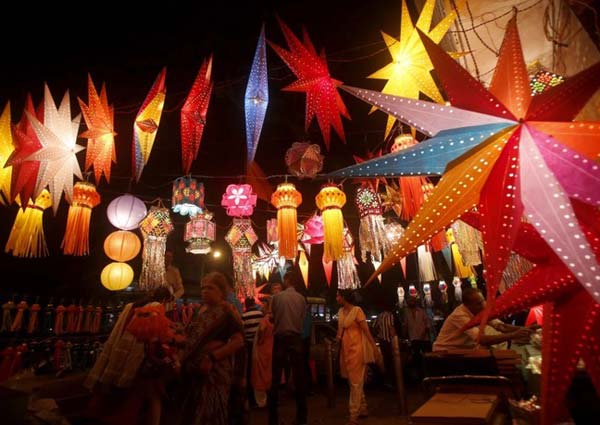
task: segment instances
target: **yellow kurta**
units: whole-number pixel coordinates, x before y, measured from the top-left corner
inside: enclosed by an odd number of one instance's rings
[[[347,315],[342,307],[338,313],[338,325],[342,330],[342,342],[340,352],[340,366],[342,376],[347,378],[352,383],[358,383],[363,381],[365,366],[363,347],[363,332],[360,327],[360,322],[365,321],[366,317],[364,313],[360,307],[354,306]]]

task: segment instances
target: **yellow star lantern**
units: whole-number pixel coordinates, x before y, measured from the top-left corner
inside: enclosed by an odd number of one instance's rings
[[[390,94],[419,100],[419,93],[423,93],[434,101],[440,103],[444,101],[430,73],[433,67],[428,55],[418,34],[417,29],[423,32],[436,43],[440,42],[455,20],[457,15],[454,10],[441,20],[434,28],[430,30],[436,0],[427,0],[415,25],[413,25],[405,0],[402,0],[402,6],[401,27],[399,40],[382,31],[382,35],[393,61],[367,78],[388,80],[381,93]],[[385,134],[386,139],[396,119],[392,116],[388,116]]]
[[[11,195],[11,178],[12,168],[11,166],[4,168],[11,154],[14,150],[14,144],[13,146],[10,118],[10,103],[7,104],[0,118],[0,191],[4,197],[4,199],[0,195],[0,203],[10,203]]]

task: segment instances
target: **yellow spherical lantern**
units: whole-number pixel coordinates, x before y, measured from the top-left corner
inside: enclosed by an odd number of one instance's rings
[[[114,261],[121,262],[126,262],[136,257],[140,251],[141,247],[141,241],[135,234],[129,231],[115,231],[107,236],[104,243],[104,251],[107,256]]]
[[[297,252],[297,208],[302,202],[302,197],[299,191],[297,191],[294,185],[286,182],[279,185],[277,189],[272,195],[271,202],[278,210],[277,216],[278,230],[279,254],[288,259],[295,259]]]
[[[134,271],[128,264],[120,262],[114,262],[107,265],[101,272],[101,282],[103,286],[112,291],[118,291],[127,288],[133,280],[134,276]]]

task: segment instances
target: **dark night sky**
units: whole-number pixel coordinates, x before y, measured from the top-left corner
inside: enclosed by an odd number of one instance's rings
[[[261,23],[265,21],[267,38],[285,47],[284,39],[274,17],[277,13],[297,35],[304,24],[317,48],[326,48],[331,75],[351,85],[381,90],[385,81],[364,78],[387,63],[389,56],[380,36],[381,29],[397,37],[400,23],[400,0],[384,1],[345,0],[341,1],[290,0],[266,2],[246,2],[240,6],[227,2],[195,2],[194,6],[157,7],[139,3],[127,12],[104,3],[89,3],[74,10],[74,15],[58,9],[55,2],[45,10],[23,10],[12,14],[20,27],[1,27],[2,43],[0,61],[0,105],[11,101],[13,123],[20,118],[26,94],[31,91],[36,104],[42,100],[44,80],[48,83],[55,100],[60,99],[66,89],[70,89],[73,112],[79,113],[76,96],[87,101],[86,77],[90,72],[97,86],[106,81],[109,100],[116,108],[115,124],[118,164],[113,166],[111,183],[102,182],[98,189],[104,201],[92,214],[92,256],[82,258],[63,257],[59,248],[66,221],[67,205],[64,199],[55,218],[49,209],[44,215],[44,226],[51,256],[44,259],[18,259],[0,253],[0,266],[3,274],[0,294],[54,294],[71,297],[104,297],[107,293],[99,283],[100,269],[110,261],[100,248],[106,235],[115,230],[106,219],[105,210],[110,200],[128,190],[132,128],[136,113],[160,69],[167,66],[167,94],[165,108],[152,154],[139,183],[132,185],[132,193],[148,201],[157,197],[170,198],[171,180],[181,175],[179,127],[180,108],[203,59],[212,52],[214,56],[213,73],[215,84],[199,156],[192,166],[192,174],[213,175],[236,175],[244,173],[245,141],[243,97]],[[284,153],[293,142],[308,139],[325,147],[315,121],[307,134],[304,130],[304,95],[279,91],[296,78],[268,46],[270,101],[256,159],[267,174],[285,174]],[[369,106],[343,93],[343,97],[353,119],[344,123],[348,143],[344,146],[334,134],[325,162],[325,172],[353,163],[352,154],[362,155],[382,142],[385,116],[379,112],[368,116]],[[216,245],[229,252],[222,238],[230,221],[219,204],[226,185],[237,181],[222,179],[204,180],[207,203],[216,214],[219,240]],[[184,219],[173,216],[177,229],[169,236],[168,245],[176,251],[176,260],[188,282],[196,281],[200,258],[185,254],[182,238]],[[302,182],[297,185],[305,198],[299,214],[309,215],[316,209],[314,199],[319,183]],[[0,209],[0,243],[4,246],[16,213],[16,206]],[[254,217],[260,238],[265,238],[264,221],[272,216],[271,207],[260,201]],[[350,196],[344,212],[355,235],[358,225],[355,209]],[[322,271],[316,270],[311,276],[315,294],[324,292]],[[384,282],[395,287],[398,276],[393,272]],[[356,186],[346,182],[344,189],[348,195]],[[131,262],[137,272],[142,261]],[[77,156],[83,166],[85,152]],[[320,257],[312,260],[320,265]],[[84,138],[77,142],[85,146]]]

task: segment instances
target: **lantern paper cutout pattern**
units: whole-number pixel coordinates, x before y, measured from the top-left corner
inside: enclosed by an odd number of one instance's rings
[[[253,256],[252,260],[252,264],[253,272],[258,272],[267,280],[269,279],[271,271],[277,267],[280,261],[280,257],[278,251],[276,247],[270,247],[262,242],[258,247],[258,257]]]
[[[8,204],[12,202],[11,191],[11,183],[12,169],[8,162],[11,155],[14,151],[14,147],[11,126],[11,121],[10,104],[8,101],[0,117],[0,199],[0,203],[4,204]]]
[[[137,228],[140,222],[147,214],[147,210],[143,201],[132,195],[126,194],[116,198],[110,202],[107,208],[107,216],[111,224],[121,230],[132,230]]]
[[[354,253],[354,240],[348,228],[344,228],[344,255],[336,262],[338,283],[338,289],[356,289],[360,287],[360,279],[356,267]]]
[[[92,209],[100,203],[100,196],[92,183],[86,182],[77,182],[73,189],[73,200],[68,212],[67,224],[64,237],[61,246],[65,255],[70,255],[81,256],[89,254],[89,229]]]
[[[344,223],[343,217],[341,209],[346,203],[346,195],[335,185],[329,184],[322,187],[316,198],[316,205],[321,211],[323,221],[324,237],[324,258],[328,261],[332,261],[340,259],[343,255]]]
[[[372,189],[368,187],[358,187],[355,202],[359,212],[360,221],[359,230],[359,239],[362,262],[367,262],[366,252],[370,252],[373,261],[381,261],[382,256],[386,256],[391,246],[390,240],[388,238],[382,214],[382,206],[378,194]]]
[[[114,106],[108,104],[106,88],[103,83],[99,96],[90,75],[88,75],[88,105],[78,98],[79,104],[88,129],[79,136],[88,139],[86,154],[85,169],[87,170],[93,166],[96,183],[99,184],[103,173],[107,182],[110,182],[111,168],[111,162],[116,162],[116,153],[114,143],[114,138],[117,134],[114,130]]]
[[[142,269],[139,280],[139,288],[145,290],[152,290],[167,285],[165,266],[165,260],[166,242],[168,234],[174,229],[169,214],[169,210],[165,208],[152,206],[148,214],[139,224],[143,236]]]
[[[278,184],[277,190],[272,194],[271,202],[277,209],[278,237],[278,241],[279,255],[288,259],[295,259],[297,254],[297,208],[302,202],[302,196],[292,183],[287,183]]]
[[[28,160],[40,161],[40,165],[35,192],[38,196],[47,185],[52,197],[52,205],[55,215],[58,208],[63,191],[68,204],[72,204],[73,182],[73,174],[82,179],[81,169],[77,160],[76,154],[85,148],[76,144],[81,115],[77,115],[72,121],[71,114],[69,91],[65,93],[58,110],[47,85],[45,85],[44,98],[44,121],[43,125],[35,116],[26,111],[29,120],[41,144],[42,148],[31,155]]]
[[[25,111],[22,116],[20,121],[13,127],[13,138],[14,150],[7,162],[6,165],[12,166],[11,191],[12,201],[18,196],[20,196],[22,208],[25,208],[30,201],[34,199],[34,193],[40,165],[39,161],[29,159],[30,156],[42,148],[42,146],[28,118],[27,112],[31,115],[37,117],[40,122],[43,122],[43,107],[39,107],[39,113],[36,113],[31,96],[30,94],[27,95]]]
[[[132,168],[135,179],[139,181],[144,168],[149,159],[158,130],[166,95],[165,81],[166,77],[166,67],[159,74],[137,114],[133,131],[132,154]]]
[[[212,54],[208,59],[204,61],[200,69],[181,111],[181,132],[182,158],[183,170],[185,174],[189,174],[192,163],[197,157],[203,133],[207,118],[207,114],[214,82],[211,80],[212,68]]]
[[[43,212],[52,205],[52,199],[50,194],[45,188],[40,195],[36,198],[35,203],[30,202],[24,210],[20,208],[19,209],[5,248],[5,253],[12,251],[12,255],[18,257],[44,257],[48,255],[48,250],[46,244],[43,228]]]
[[[291,147],[286,151],[285,162],[290,173],[300,178],[313,178],[322,170],[324,157],[321,153],[320,145],[315,144],[311,144],[307,142],[294,142]]]
[[[206,212],[193,217],[192,217],[186,225],[184,239],[189,244],[185,251],[192,254],[208,254],[211,250],[211,244],[216,238],[216,224],[212,220],[212,213]]]
[[[231,247],[233,254],[234,277],[237,288],[238,297],[243,298],[251,297],[254,298],[255,294],[255,284],[254,275],[252,269],[252,247],[258,238],[252,227],[250,219],[244,218],[234,218],[232,226],[225,236],[225,239]]]
[[[305,127],[307,131],[314,116],[316,116],[327,149],[329,150],[331,126],[340,138],[345,143],[345,136],[341,117],[351,118],[337,89],[342,83],[330,77],[324,51],[318,54],[305,30],[303,36],[303,44],[282,21],[278,19],[281,28],[290,50],[285,50],[269,41],[270,45],[296,76],[298,80],[282,90],[287,91],[306,92],[306,106]]]
[[[133,269],[128,264],[121,262],[113,262],[104,267],[101,273],[101,282],[104,287],[112,291],[117,291],[125,289],[132,283],[134,276]]]
[[[417,252],[419,273],[419,280],[422,282],[428,282],[432,281],[437,280],[437,274],[435,270],[431,253],[427,246],[423,245],[419,245]]]
[[[120,230],[121,231],[115,231],[108,235],[104,242],[103,248],[106,255],[112,260],[118,262],[125,262],[133,259],[139,254],[141,247],[141,243],[138,237],[133,232]]]
[[[204,201],[205,191],[203,183],[198,183],[196,179],[189,177],[180,177],[173,182],[172,195],[172,210],[180,215],[193,217],[202,212],[204,208]]]
[[[268,86],[268,76],[264,25],[263,25],[258,41],[252,66],[245,94],[245,110],[246,132],[247,154],[248,164],[252,163],[255,157],[269,101]]]
[[[435,4],[435,0],[426,0],[416,25],[413,25],[407,6],[406,0],[402,0],[402,14],[399,40],[383,32],[382,35],[393,61],[367,78],[382,79],[387,80],[382,93],[395,95],[419,100],[419,94],[423,93],[438,103],[443,103],[443,99],[430,71],[434,68],[419,37],[418,31],[421,31],[429,36],[434,43],[439,43],[450,28],[457,16],[456,11],[452,11],[433,28],[431,26]],[[389,116],[384,137],[387,138],[395,121],[394,117]]]
[[[405,291],[403,287],[401,286],[400,285],[397,289],[397,293],[399,306],[401,309],[403,305],[404,307],[405,299]]]
[[[266,221],[267,235],[267,243],[273,245],[277,244],[278,242],[278,224],[277,219],[269,219]]]
[[[539,69],[533,76],[530,81],[531,94],[533,96],[541,94],[553,87],[558,85],[565,81],[564,77],[558,74],[553,73],[543,69]]]
[[[257,201],[257,196],[253,193],[252,186],[247,184],[240,185],[229,185],[222,197],[221,205],[227,208],[227,215],[234,217],[247,217],[252,215]]]
[[[299,255],[298,264],[303,280],[305,284],[305,287],[308,287],[308,277],[309,263],[306,254],[304,250],[301,250]]]

